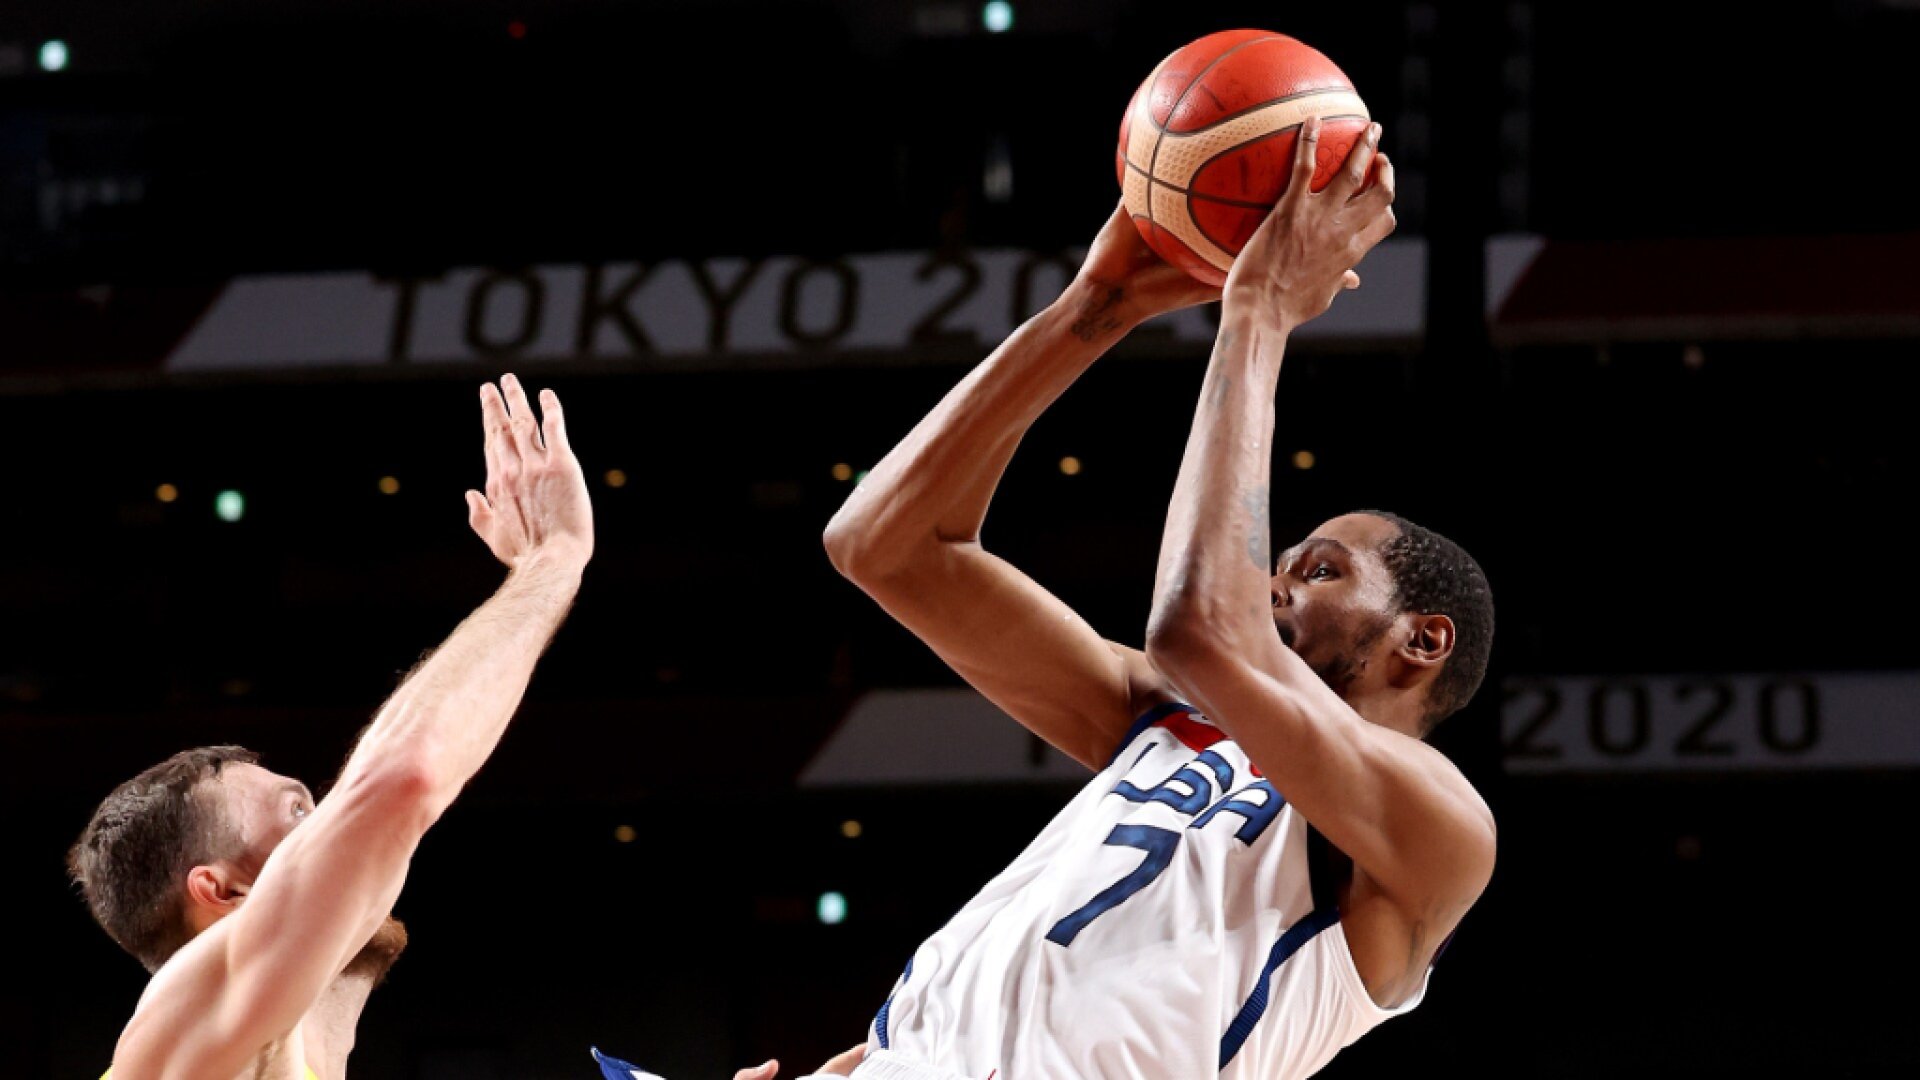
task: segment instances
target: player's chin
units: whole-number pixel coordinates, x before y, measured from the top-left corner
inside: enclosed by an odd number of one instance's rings
[[[1297,630],[1289,623],[1276,619],[1275,628],[1283,644],[1290,650],[1295,648],[1297,636]]]

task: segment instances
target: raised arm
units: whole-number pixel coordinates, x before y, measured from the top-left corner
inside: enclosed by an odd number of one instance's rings
[[[1289,191],[1240,256],[1226,286],[1221,332],[1205,379],[1163,538],[1147,652],[1158,667],[1237,742],[1294,806],[1391,898],[1397,908],[1435,944],[1484,887],[1492,862],[1492,824],[1477,796],[1445,759],[1418,740],[1364,720],[1280,640],[1270,610],[1272,559],[1267,524],[1276,391],[1286,339],[1293,328],[1325,311],[1341,288],[1358,285],[1351,268],[1392,229],[1392,169],[1383,167],[1378,185],[1362,191],[1379,133],[1376,125],[1321,194],[1309,193],[1318,134],[1316,124],[1304,130]]]
[[[1142,705],[1160,692],[1160,685],[1141,653],[1106,641],[1059,599],[981,545],[980,533],[988,506],[1014,451],[1032,423],[1087,368],[1135,326],[1156,314],[1207,301],[1218,293],[1155,257],[1121,208],[1098,236],[1080,273],[1058,300],[1024,324],[939,403],[866,477],[829,524],[824,541],[834,564],[989,699],[1057,748],[1092,768],[1102,767]]]
[[[403,884],[410,859],[423,834],[486,761],[517,707],[535,664],[571,605],[594,541],[585,480],[568,446],[558,398],[544,394],[545,440],[520,383],[508,375],[504,398],[491,384],[481,391],[488,467],[487,495],[468,492],[471,524],[510,570],[507,579],[387,701],[349,758],[334,789],[271,855],[239,908],[181,949],[154,979],[118,1045],[113,1063],[116,1080],[189,1080],[236,1075],[267,1045],[291,1031],[388,914]]]

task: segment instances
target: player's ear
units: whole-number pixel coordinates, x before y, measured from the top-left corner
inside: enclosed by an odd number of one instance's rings
[[[238,881],[231,867],[224,864],[194,866],[187,874],[187,894],[191,905],[216,919],[230,913],[236,909],[246,890],[244,884]]]
[[[1442,665],[1453,651],[1457,636],[1455,625],[1449,616],[1442,614],[1414,615],[1397,654],[1411,673],[1432,671]]]

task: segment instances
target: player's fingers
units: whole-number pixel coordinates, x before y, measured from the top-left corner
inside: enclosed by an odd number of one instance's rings
[[[1396,179],[1391,161],[1385,153],[1380,153],[1375,159],[1373,185],[1355,196],[1351,205],[1364,212],[1375,212],[1392,204],[1397,194]]]
[[[570,448],[567,438],[564,413],[558,396],[551,388],[541,390],[540,396],[542,415],[542,422],[545,444],[549,450],[562,454],[570,454]]]
[[[860,1044],[832,1058],[820,1067],[817,1073],[826,1075],[849,1076],[864,1058],[867,1048],[865,1044]]]
[[[1324,194],[1339,204],[1343,204],[1359,192],[1365,181],[1377,151],[1382,127],[1377,123],[1372,123],[1352,147],[1342,167],[1331,180]]]
[[[517,449],[523,457],[537,454],[541,449],[538,431],[538,425],[531,403],[521,382],[513,373],[506,373],[500,381],[509,411],[511,426]]]
[[[483,384],[480,392],[485,440],[484,447],[489,491],[518,465],[519,456],[515,448],[505,403],[498,390],[492,383]]]
[[[492,516],[491,508],[487,500],[479,491],[467,490],[465,496],[469,511],[469,524],[476,532],[484,536],[486,532],[485,526],[489,523]]]
[[[777,1074],[778,1066],[777,1060],[770,1059],[762,1065],[737,1071],[734,1080],[771,1080]]]
[[[1286,191],[1281,200],[1282,205],[1299,202],[1311,194],[1311,182],[1317,166],[1321,121],[1318,116],[1307,118],[1302,124],[1296,140],[1293,166]]]
[[[1372,217],[1361,227],[1356,239],[1362,254],[1370,250],[1397,229],[1397,218],[1390,207],[1384,207],[1378,215]]]
[[[1349,270],[1343,275],[1342,286],[1344,290],[1354,290],[1359,288],[1361,284],[1361,280],[1359,276],[1355,271]]]

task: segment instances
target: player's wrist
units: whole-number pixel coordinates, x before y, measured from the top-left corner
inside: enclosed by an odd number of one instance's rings
[[[1131,281],[1098,279],[1078,275],[1050,307],[1050,314],[1056,318],[1062,330],[1086,341],[1117,341],[1157,313],[1148,309]]]
[[[1230,282],[1222,297],[1221,326],[1223,332],[1231,326],[1237,332],[1288,335],[1306,320],[1293,311],[1292,299],[1286,289],[1270,285]]]
[[[545,541],[531,549],[514,563],[510,577],[539,582],[550,587],[568,590],[577,590],[584,569],[592,554],[592,543],[566,538],[558,538]]]

